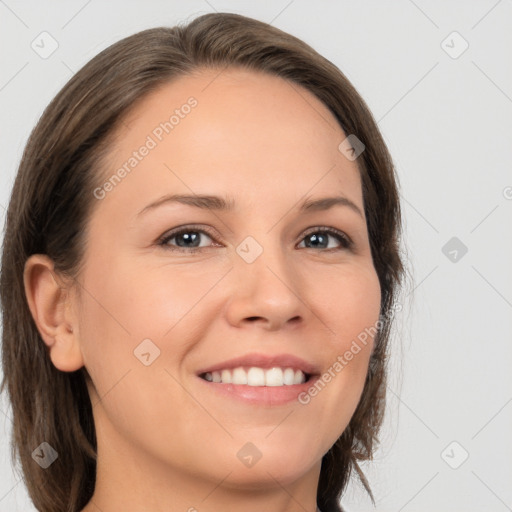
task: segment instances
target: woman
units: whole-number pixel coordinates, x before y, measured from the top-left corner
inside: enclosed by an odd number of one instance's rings
[[[3,354],[4,381],[13,407],[13,457],[19,457],[30,495],[38,511],[176,510],[341,511],[340,498],[354,469],[371,496],[371,490],[357,462],[372,458],[383,417],[388,339],[395,299],[403,270],[399,252],[400,212],[396,178],[389,153],[365,103],[339,69],[299,39],[261,22],[231,13],[203,15],[184,27],[150,29],[123,39],[97,55],[70,80],[49,105],[29,139],[16,179],[8,211],[2,262]]]

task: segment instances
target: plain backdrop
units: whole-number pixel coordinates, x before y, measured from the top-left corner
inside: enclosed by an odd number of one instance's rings
[[[386,1],[225,1],[219,0],[175,1],[0,0],[0,213],[2,226],[12,184],[26,139],[48,102],[82,65],[115,41],[146,28],[183,22],[210,11],[227,11],[252,16],[298,36],[337,65],[346,74],[370,106],[394,158],[399,176],[405,224],[404,249],[413,280],[402,295],[403,313],[399,316],[392,347],[393,355],[387,400],[388,412],[375,460],[362,466],[376,496],[376,511],[497,512],[512,510],[512,198],[512,0],[451,1],[404,0]],[[9,454],[11,415],[5,395],[0,403],[0,512],[33,511],[20,475],[11,468]],[[375,510],[359,484],[353,482],[341,501],[350,512]]]

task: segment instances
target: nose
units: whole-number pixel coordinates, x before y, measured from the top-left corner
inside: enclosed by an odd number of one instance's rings
[[[233,286],[227,309],[227,317],[230,324],[237,327],[255,324],[267,330],[272,331],[299,324],[305,317],[308,309],[301,295],[301,282],[300,277],[280,249],[272,249],[266,247],[258,257],[250,263],[236,253],[232,277]]]

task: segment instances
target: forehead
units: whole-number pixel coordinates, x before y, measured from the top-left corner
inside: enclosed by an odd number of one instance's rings
[[[223,190],[239,187],[256,194],[271,194],[264,184],[298,199],[309,191],[318,193],[333,192],[334,186],[341,192],[349,191],[354,201],[361,200],[359,171],[356,162],[349,160],[337,149],[346,136],[331,112],[316,96],[302,87],[276,76],[244,69],[207,70],[184,76],[164,84],[138,102],[125,117],[115,137],[105,178],[124,165],[129,174],[123,181],[125,192],[131,187],[138,197],[148,197],[158,186],[163,194],[177,188],[187,192],[222,194]],[[142,158],[132,155],[144,146],[151,147]],[[131,160],[133,167],[125,164]]]
[[[333,133],[340,133],[341,129],[332,113],[312,92],[293,82],[265,72],[240,68],[202,69],[178,77],[169,82],[162,84],[154,91],[143,98],[125,117],[125,126],[152,118],[161,119],[167,113],[171,114],[191,97],[196,99],[200,108],[194,108],[194,113],[200,112],[209,121],[213,121],[212,114],[224,122],[236,121],[240,128],[244,122],[256,122],[262,119],[268,121],[275,119],[293,121],[308,121],[311,136],[322,126],[322,132],[327,130]],[[268,124],[267,131],[272,132],[272,125]],[[269,118],[269,109],[274,112]]]

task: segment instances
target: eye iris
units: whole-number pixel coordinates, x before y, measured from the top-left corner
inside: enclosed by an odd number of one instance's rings
[[[176,239],[177,245],[180,245],[179,240],[185,241],[185,247],[197,247],[200,239],[199,233],[195,232],[184,232],[186,233],[181,233],[177,235],[176,234]],[[192,242],[192,244],[189,243]]]
[[[318,247],[320,246],[325,248],[328,244],[328,238],[325,234],[321,233],[322,234],[312,234],[308,236],[308,239],[313,243],[308,246],[312,247]]]

